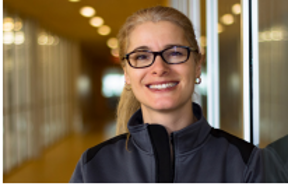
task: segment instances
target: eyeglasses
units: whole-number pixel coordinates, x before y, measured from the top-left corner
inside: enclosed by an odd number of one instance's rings
[[[172,46],[170,47],[158,52],[154,52],[147,50],[136,50],[129,53],[125,55],[126,56],[122,58],[122,60],[126,59],[130,66],[134,68],[145,68],[150,66],[154,63],[155,59],[159,54],[165,63],[170,64],[178,64],[186,62],[189,58],[190,54],[191,51],[199,53],[197,52],[199,51],[191,48],[192,47],[182,46]]]

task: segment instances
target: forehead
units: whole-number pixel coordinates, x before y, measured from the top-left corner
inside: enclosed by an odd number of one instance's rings
[[[186,39],[184,31],[181,27],[173,23],[168,21],[164,21],[154,22],[148,21],[150,22],[145,22],[138,25],[134,28],[130,34],[129,39],[129,44],[127,48],[129,52],[130,51],[140,46],[146,46],[147,48],[154,49],[164,49],[162,48],[168,45],[188,45],[188,41]]]

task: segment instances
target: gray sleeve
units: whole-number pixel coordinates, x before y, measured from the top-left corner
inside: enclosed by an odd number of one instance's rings
[[[86,152],[84,152],[81,157],[77,164],[75,169],[73,173],[71,178],[70,179],[69,183],[82,183],[84,182],[83,175],[83,171],[84,159]]]

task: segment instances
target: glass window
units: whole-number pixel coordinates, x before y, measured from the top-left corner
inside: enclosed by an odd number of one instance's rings
[[[288,55],[287,51],[288,43],[288,13],[287,9],[288,5],[288,0],[261,0],[259,3],[259,70],[260,106],[260,147],[264,147],[276,140],[288,134],[287,115],[288,95],[288,88],[287,83],[288,75],[287,71],[288,67]]]
[[[241,138],[243,138],[243,126],[242,97],[243,93],[242,86],[242,76],[241,39],[241,9],[240,0],[218,0],[218,22],[219,44],[219,75],[220,85],[219,89],[220,101],[220,128],[228,132]]]

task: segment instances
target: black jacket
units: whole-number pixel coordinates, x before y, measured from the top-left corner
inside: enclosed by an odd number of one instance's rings
[[[132,116],[128,124],[128,128],[131,135],[128,142],[128,151],[126,147],[127,134],[120,135],[85,151],[80,159],[72,176],[70,182],[121,182],[182,182],[186,183],[191,182],[261,182],[262,178],[261,171],[262,167],[260,151],[257,147],[221,130],[212,128],[203,116],[200,106],[193,102],[193,111],[198,121],[179,131],[173,132],[170,137],[163,126],[155,124],[143,124],[141,108]],[[173,158],[170,154],[170,139],[173,147]]]

